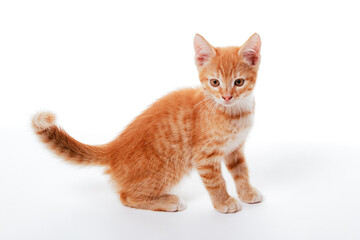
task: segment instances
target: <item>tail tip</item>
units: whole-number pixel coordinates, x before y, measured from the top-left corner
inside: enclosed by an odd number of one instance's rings
[[[56,119],[55,115],[53,113],[47,112],[39,112],[33,116],[32,121],[34,127],[40,130],[44,130],[49,128],[54,125],[55,125]]]

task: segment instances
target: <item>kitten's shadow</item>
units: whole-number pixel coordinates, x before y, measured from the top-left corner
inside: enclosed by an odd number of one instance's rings
[[[251,174],[268,184],[277,184],[285,181],[288,183],[301,181],[305,178],[310,177],[314,177],[323,171],[328,170],[328,166],[338,163],[344,157],[344,153],[352,153],[350,157],[359,156],[360,151],[354,147],[343,145],[340,146],[336,144],[310,144],[289,145],[291,144],[264,147],[258,152],[252,152],[249,157]],[[260,176],[256,176],[257,173]]]

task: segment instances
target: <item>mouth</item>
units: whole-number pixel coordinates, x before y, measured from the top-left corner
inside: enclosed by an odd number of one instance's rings
[[[222,101],[221,104],[226,107],[228,107],[234,105],[236,101],[232,100],[228,101]]]

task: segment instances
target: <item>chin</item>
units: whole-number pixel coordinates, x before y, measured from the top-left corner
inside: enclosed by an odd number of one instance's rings
[[[223,102],[220,104],[226,107],[231,107],[235,105],[237,101],[233,101],[228,103],[227,102]]]

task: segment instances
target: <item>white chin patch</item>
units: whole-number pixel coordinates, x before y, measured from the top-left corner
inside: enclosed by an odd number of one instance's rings
[[[231,107],[235,105],[237,101],[232,101],[228,103],[223,101],[221,104],[226,107]]]

